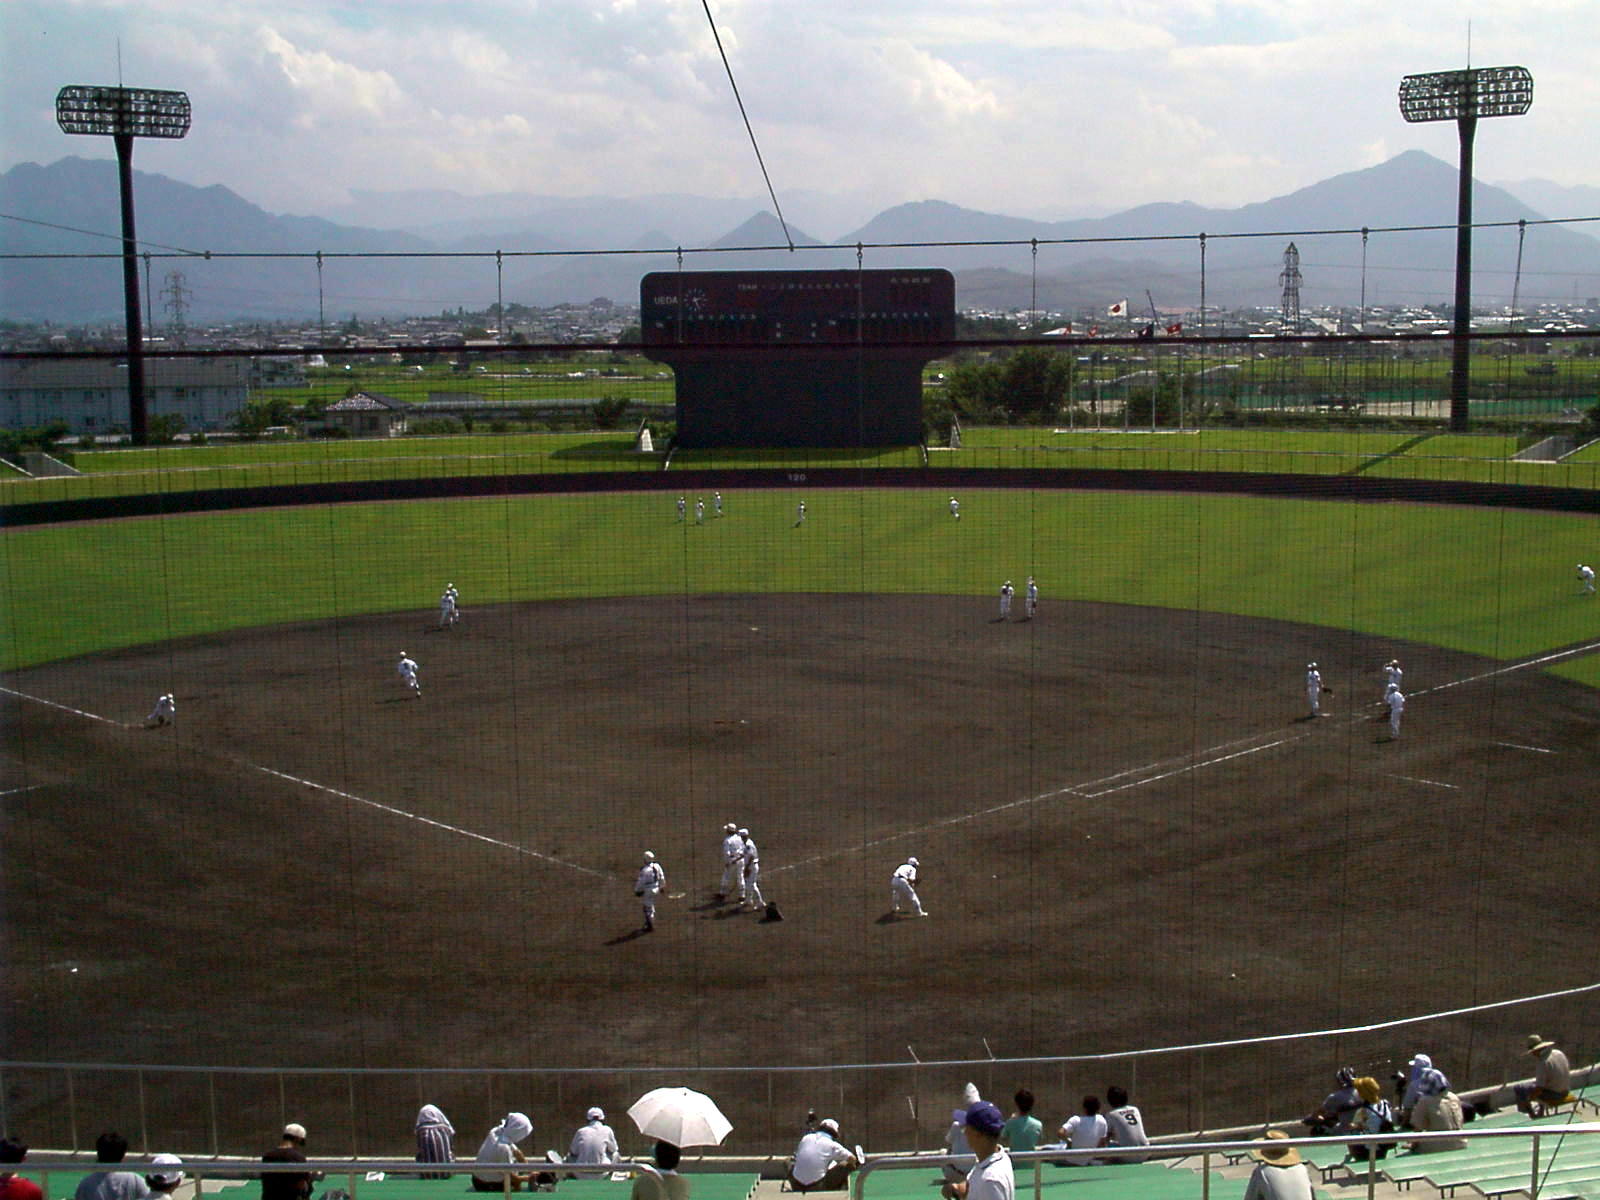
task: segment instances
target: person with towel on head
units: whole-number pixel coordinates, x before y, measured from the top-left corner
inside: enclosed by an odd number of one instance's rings
[[[961,1099],[961,1106],[952,1111],[952,1123],[945,1136],[947,1151],[950,1155],[961,1156],[961,1161],[944,1165],[942,1169],[948,1181],[955,1182],[964,1179],[977,1161],[967,1137],[967,1112],[982,1099],[975,1083],[968,1082],[964,1087]]]
[[[431,1104],[426,1104],[419,1110],[414,1126],[417,1145],[416,1161],[420,1163],[447,1163],[453,1161],[453,1126],[439,1108]],[[418,1178],[431,1179],[448,1178],[448,1173],[421,1173]]]
[[[176,1155],[169,1153],[158,1153],[151,1160],[151,1170],[145,1174],[145,1181],[150,1190],[152,1198],[157,1198],[171,1196],[182,1183],[185,1177],[182,1167],[182,1160]]]
[[[478,1151],[475,1161],[482,1164],[504,1164],[528,1161],[519,1144],[534,1132],[531,1120],[521,1112],[510,1112],[486,1136]],[[504,1176],[500,1173],[485,1175],[472,1173],[472,1190],[479,1192],[495,1192],[504,1190]],[[532,1174],[510,1173],[510,1190],[518,1190],[532,1181]]]

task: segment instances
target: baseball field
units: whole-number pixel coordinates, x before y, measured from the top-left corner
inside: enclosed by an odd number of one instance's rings
[[[270,1131],[281,1105],[330,1126],[358,1108],[363,1150],[403,1149],[419,1093],[472,1129],[506,1105],[533,1113],[542,1139],[594,1102],[618,1109],[662,1066],[714,1088],[735,1122],[732,1150],[788,1143],[791,1108],[833,1107],[866,1145],[933,1144],[965,1079],[1003,1097],[1029,1083],[1049,1124],[1127,1073],[1130,1063],[734,1075],[725,1069],[1091,1054],[1367,1023],[1593,982],[1600,948],[1577,874],[1600,847],[1591,811],[1600,756],[1600,599],[1579,596],[1572,564],[1598,557],[1595,517],[1479,508],[1037,489],[963,490],[957,522],[942,491],[866,487],[725,492],[725,517],[678,521],[674,492],[619,492],[282,508],[12,529],[4,534],[3,816],[6,1055],[15,1060],[288,1068],[290,1083],[168,1076],[147,1103],[167,1145],[200,1144],[209,1118],[247,1147]],[[1426,1048],[1462,1082],[1488,1082],[1514,1066],[1521,1018],[1486,1016],[1394,1033],[1141,1061],[1134,1094],[1158,1132],[1285,1115],[1283,1096],[1318,1100],[1338,1059],[1375,1069]],[[778,923],[714,905],[721,826],[730,819],[752,829]],[[6,1078],[35,1145],[65,1143],[58,1081],[15,1069]],[[647,936],[630,885],[646,848],[660,856],[671,893]],[[920,858],[926,921],[890,917],[888,878],[908,854]],[[1402,661],[1409,700],[1399,740],[1376,718],[1387,659]],[[74,1086],[128,1126],[126,1079],[89,1071]],[[328,1084],[325,1067],[458,1068],[454,1075]],[[1302,676],[1313,659],[1333,690],[1309,720]],[[437,629],[437,595],[452,581],[461,591],[462,623]],[[393,670],[402,650],[420,663],[421,697],[410,697]],[[178,700],[174,726],[142,727],[162,692]],[[1009,578],[1020,592],[1010,621],[999,621],[995,592]],[[1028,575],[1043,593],[1036,620],[1020,620]],[[546,1068],[487,1085],[476,1068]]]

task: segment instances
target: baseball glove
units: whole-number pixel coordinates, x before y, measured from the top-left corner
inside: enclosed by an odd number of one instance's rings
[[[641,897],[644,895],[644,891],[640,889],[636,889],[635,892],[636,897]]]
[[[1333,689],[1330,687],[1323,687],[1321,690],[1323,695],[1332,696],[1335,694]]]

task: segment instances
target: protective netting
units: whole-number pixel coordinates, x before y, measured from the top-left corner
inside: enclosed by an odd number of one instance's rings
[[[319,1150],[404,1151],[417,1103],[439,1103],[464,1132],[520,1108],[557,1147],[590,1103],[616,1111],[657,1082],[703,1084],[735,1121],[731,1151],[785,1151],[806,1109],[829,1109],[867,1146],[934,1145],[966,1080],[1000,1100],[1029,1085],[1051,1123],[1112,1082],[1128,1086],[1158,1132],[1300,1115],[1344,1064],[1384,1076],[1424,1049],[1463,1087],[1527,1074],[1525,1034],[1545,1032],[1586,1062],[1598,1033],[1586,992],[1378,1030],[1201,1048],[1291,1032],[1337,1030],[1578,988],[1600,977],[1588,895],[1600,635],[1573,566],[1594,556],[1591,512],[1464,503],[1452,485],[1593,484],[1594,463],[1522,464],[1515,433],[1466,439],[1431,430],[1137,432],[1134,379],[1113,406],[1105,383],[1141,370],[1186,370],[1194,346],[1117,366],[1068,349],[1077,403],[1062,425],[993,428],[965,419],[960,450],[640,453],[631,432],[495,433],[470,437],[172,446],[76,454],[77,476],[7,483],[4,602],[5,1120],[37,1145],[81,1145],[106,1124],[185,1150],[251,1150],[284,1118],[321,1130]],[[715,902],[725,822],[749,828],[780,922]],[[1331,395],[1339,364],[1251,359],[1262,395],[1291,408],[1290,374]],[[525,382],[495,352],[466,390],[517,407]],[[646,849],[667,871],[651,934],[632,890]],[[913,855],[926,919],[892,914],[890,874]],[[1404,724],[1390,740],[1382,666],[1403,665]],[[373,391],[398,384],[408,364],[363,365]],[[1162,430],[1195,427],[1167,417],[1148,383],[1146,418]],[[1304,675],[1313,661],[1327,689],[1310,717]],[[579,408],[593,400],[541,376],[537,386]],[[441,621],[440,595],[453,584],[460,620]],[[352,384],[312,374],[325,399]],[[1363,479],[1423,490],[1364,493]],[[146,720],[167,693],[175,719]]]

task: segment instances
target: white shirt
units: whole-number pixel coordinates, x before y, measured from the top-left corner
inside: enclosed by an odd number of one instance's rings
[[[1038,588],[1036,583],[1030,580],[1027,586],[1026,592],[1028,600],[1032,601],[1036,601],[1038,597]]]
[[[175,715],[175,702],[170,695],[165,695],[159,698],[155,706],[155,714],[169,716]]]
[[[1014,1200],[1015,1185],[1012,1161],[1006,1150],[999,1148],[994,1154],[978,1163],[967,1175],[967,1200]]]
[[[619,1149],[613,1130],[601,1121],[593,1121],[575,1131],[567,1158],[569,1162],[588,1164],[615,1162],[619,1157]]]
[[[417,663],[409,658],[402,658],[399,662],[397,668],[399,674],[403,676],[409,676],[414,675],[417,669]]]
[[[1263,1163],[1255,1168],[1245,1189],[1244,1200],[1314,1200],[1309,1175],[1303,1162],[1287,1167],[1270,1165]]]
[[[1001,586],[999,595],[1002,597],[1008,599],[1014,594],[1014,590],[1011,584],[1007,583]]]
[[[727,836],[723,843],[723,854],[725,864],[732,864],[743,860],[744,854],[744,840],[735,833]]]
[[[1386,666],[1384,670],[1386,683],[1395,685],[1398,689],[1403,676],[1403,670],[1397,665]]]
[[[1309,691],[1310,689],[1320,690],[1321,686],[1321,679],[1320,672],[1314,669],[1309,669],[1306,673],[1306,685]]]
[[[819,1130],[807,1134],[801,1138],[794,1155],[793,1175],[800,1183],[809,1186],[819,1182],[834,1165],[851,1160],[853,1156],[851,1152],[837,1141],[827,1131]]]
[[[742,857],[746,870],[759,862],[759,851],[753,838],[744,838],[743,842]]]
[[[656,862],[648,862],[642,867],[636,880],[635,893],[655,894],[664,884],[664,869]]]
[[[896,868],[893,874],[893,878],[906,880],[906,883],[914,885],[917,878],[917,868],[909,863],[906,863]]]
[[[1591,580],[1595,578],[1595,573],[1593,569],[1587,565],[1579,566],[1578,573],[1580,578],[1586,580]]]
[[[1099,1147],[1108,1134],[1108,1127],[1104,1115],[1096,1114],[1076,1114],[1064,1124],[1061,1131],[1062,1135],[1073,1149],[1091,1149]]]
[[[1386,700],[1392,714],[1403,712],[1407,698],[1396,688],[1387,693]]]

